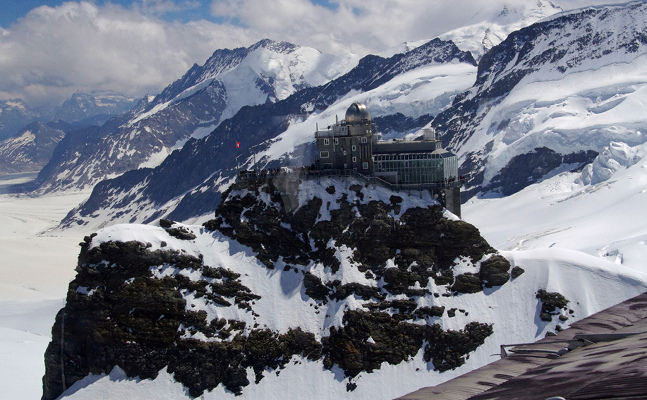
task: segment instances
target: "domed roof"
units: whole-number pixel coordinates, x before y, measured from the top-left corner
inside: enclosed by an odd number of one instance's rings
[[[366,123],[371,121],[371,117],[367,107],[363,104],[359,103],[353,103],[346,112],[345,119],[347,125],[350,125],[362,123],[363,120],[365,124]]]

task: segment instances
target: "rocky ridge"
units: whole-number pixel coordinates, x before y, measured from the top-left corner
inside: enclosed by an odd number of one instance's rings
[[[224,120],[232,116],[243,107],[275,102],[284,99],[297,90],[325,83],[352,68],[356,62],[354,55],[321,55],[318,51],[282,42],[276,42],[265,39],[247,48],[217,50],[202,66],[195,65],[181,78],[170,85],[157,96],[143,99],[129,112],[103,126],[99,133],[85,135],[83,141],[64,141],[56,155],[37,178],[38,191],[45,192],[92,187],[104,179],[120,175],[131,170],[156,167],[174,150],[180,148],[191,138],[202,138],[207,135]]]
[[[478,322],[478,314],[461,329],[445,330],[437,323],[456,314],[456,309],[446,310],[440,303],[443,298],[480,292],[487,288],[505,285],[518,270],[512,271],[510,263],[487,244],[474,227],[448,214],[429,197],[396,193],[350,181],[301,181],[290,175],[271,180],[240,182],[228,191],[214,218],[202,227],[181,225],[164,219],[158,227],[122,226],[87,237],[83,242],[75,280],[70,284],[66,306],[58,313],[46,359],[43,399],[53,399],[86,375],[108,373],[117,365],[130,377],[153,378],[164,368],[196,396],[221,384],[234,393],[242,394],[250,383],[246,370],[253,370],[256,384],[272,371],[279,372],[302,359],[322,362],[325,369],[340,369],[346,378],[349,393],[357,387],[356,375],[379,370],[384,362],[395,365],[408,361],[420,351],[429,368],[440,373],[461,366],[492,332],[492,324]],[[286,283],[302,294],[296,298],[273,301],[277,293],[285,293]],[[460,264],[461,271],[470,266],[472,273],[455,273]],[[244,261],[233,247],[244,249]],[[290,317],[278,318],[284,308]],[[233,254],[222,259],[222,252]]]

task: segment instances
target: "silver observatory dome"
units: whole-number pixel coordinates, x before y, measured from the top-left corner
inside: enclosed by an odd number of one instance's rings
[[[362,123],[366,124],[371,122],[371,116],[369,111],[365,104],[358,103],[353,103],[347,110],[345,116],[345,121],[347,125],[361,124]]]

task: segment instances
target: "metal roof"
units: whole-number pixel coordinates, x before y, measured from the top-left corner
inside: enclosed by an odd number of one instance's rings
[[[558,396],[570,400],[601,399],[647,399],[647,292],[573,324],[570,328],[538,342],[541,348],[557,351],[565,346],[558,341],[573,339],[576,335],[587,334],[602,337],[610,333],[638,333],[612,341],[607,341],[578,348],[559,357],[548,354],[524,353],[514,354],[437,386],[424,388],[399,398],[409,400],[511,400],[515,399],[542,400]]]
[[[347,110],[345,116],[345,121],[347,125],[351,125],[355,124],[366,123],[371,121],[371,117],[370,113],[368,109],[364,104],[355,102]]]

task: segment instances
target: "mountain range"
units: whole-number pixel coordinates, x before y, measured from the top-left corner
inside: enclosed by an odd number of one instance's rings
[[[561,11],[551,3],[540,1],[529,9],[506,8],[489,20],[422,41],[406,43],[373,56],[329,55],[293,44],[263,40],[247,48],[215,51],[203,66],[196,65],[156,96],[147,96],[130,110],[101,124],[62,131],[64,135],[28,190],[44,198],[82,191],[91,195],[60,222],[58,233],[85,233],[74,281],[69,284],[65,306],[57,316],[45,358],[44,398],[88,399],[111,393],[213,398],[281,396],[316,398],[391,398],[457,376],[491,362],[502,344],[533,341],[578,320],[647,290],[645,208],[647,198],[646,117],[647,2]],[[309,166],[315,157],[314,130],[333,123],[354,101],[366,104],[383,139],[415,139],[429,126],[441,133],[443,145],[460,156],[460,174],[466,177],[462,221],[424,192],[395,192],[355,179],[318,178],[289,174],[257,181],[236,179],[238,170]],[[26,154],[21,147],[47,128],[40,125],[24,130],[6,154]]]
[[[32,108],[20,99],[16,99],[0,101],[0,141],[20,134],[19,131],[23,130],[26,126],[35,122],[48,123],[56,123],[60,121],[80,127],[91,125],[102,125],[109,119],[130,110],[135,103],[134,99],[122,95],[110,93],[83,93],[79,92],[74,94],[60,106],[48,108]]]
[[[210,134],[206,128],[166,159],[162,149],[156,168],[140,168],[156,164],[145,159],[153,150],[164,147],[145,131],[159,132],[151,127],[137,130],[131,126],[164,117],[167,107],[174,109],[204,92],[203,88],[188,98],[179,93],[216,82],[208,78],[234,58],[231,52],[216,52],[202,69],[196,66],[149,105],[138,107],[116,131],[87,136],[70,147],[65,141],[37,179],[41,191],[86,187],[112,174],[131,169],[117,178],[97,183],[89,200],[68,215],[62,226],[101,226],[116,222],[148,222],[164,216],[178,220],[203,218],[212,211],[239,167],[271,168],[280,165],[309,165],[313,159],[313,133],[316,125],[327,126],[355,100],[367,104],[384,138],[414,135],[429,124],[442,133],[443,144],[460,156],[460,173],[469,179],[462,197],[509,195],[559,172],[584,169],[615,140],[633,146],[643,143],[641,118],[628,108],[641,104],[641,67],[644,56],[644,3],[626,5],[594,8],[559,14],[514,32],[479,58],[442,39],[407,45],[408,51],[387,57],[366,56],[353,68],[322,86],[297,90],[287,97],[240,109],[235,115],[220,122]],[[183,127],[175,129],[166,144],[175,143],[177,132],[195,125],[179,124]],[[257,51],[272,42],[265,41],[239,53]],[[85,156],[73,146],[97,149]],[[445,36],[465,37],[466,28]],[[180,99],[175,103],[166,100],[174,96]],[[235,142],[241,142],[241,149],[235,149]]]

